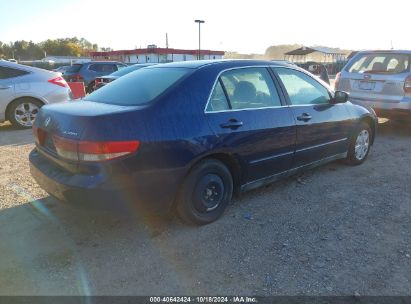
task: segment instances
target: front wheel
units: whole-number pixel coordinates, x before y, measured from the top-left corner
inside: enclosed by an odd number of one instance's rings
[[[233,180],[230,172],[226,166],[218,160],[212,159],[207,159],[199,163],[190,171],[183,184],[179,196],[177,204],[177,214],[186,222],[202,225],[210,223],[218,219],[222,214],[231,200],[233,192]]]
[[[348,153],[347,160],[349,164],[354,165],[358,165],[364,162],[368,154],[370,149],[372,132],[368,124],[363,122],[357,129],[351,141]]]

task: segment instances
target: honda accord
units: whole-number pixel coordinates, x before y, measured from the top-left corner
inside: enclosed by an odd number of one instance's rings
[[[60,200],[120,204],[143,206],[140,210],[170,211],[175,210],[184,221],[199,224],[207,224],[219,218],[231,200],[233,193],[245,191],[330,161],[344,158],[348,164],[357,165],[364,162],[374,141],[377,118],[372,110],[350,103],[348,94],[341,91],[332,91],[328,85],[302,69],[284,62],[241,60],[222,60],[170,63],[148,67],[129,74],[87,96],[78,103],[48,105],[41,108],[33,127],[36,145],[30,156],[31,173],[42,188]]]

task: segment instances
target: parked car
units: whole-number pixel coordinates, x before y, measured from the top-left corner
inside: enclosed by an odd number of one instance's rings
[[[65,72],[63,76],[68,82],[84,82],[85,87],[87,93],[91,93],[94,89],[95,83],[95,78],[107,75],[126,67],[128,66],[120,62],[110,61],[90,61],[92,62],[74,64],[68,69]]]
[[[234,60],[230,61],[195,61],[164,64],[145,68],[129,74],[85,97],[84,101],[68,105],[53,105],[42,108],[33,128],[37,146],[29,155],[31,173],[40,186],[50,194],[64,201],[127,203],[143,206],[140,210],[170,211],[175,208],[182,219],[199,224],[209,223],[219,218],[230,201],[234,192],[249,190],[312,167],[338,159],[344,159],[351,164],[358,165],[366,159],[375,136],[376,118],[372,111],[347,101],[348,95],[340,91],[334,92],[322,81],[294,65],[265,61]]]
[[[135,64],[121,69],[113,73],[106,76],[97,77],[95,80],[95,85],[94,90],[98,89],[111,82],[119,78],[120,77],[145,67],[154,65],[156,64],[150,63],[145,63],[143,64]]]
[[[379,116],[387,117],[395,119],[411,119],[411,74],[410,69],[411,55],[411,51],[400,51],[390,50],[388,51],[365,51],[359,52],[351,58],[341,72],[337,74],[335,86],[337,90],[343,90],[350,93],[350,98],[352,102],[373,108]]]
[[[330,84],[329,76],[328,73],[327,69],[325,65],[321,63],[312,61],[310,61],[303,63],[299,63],[298,66],[306,70],[312,74],[318,77],[322,80],[328,84]]]
[[[71,66],[61,66],[55,69],[52,70],[55,72],[60,72],[63,76],[65,72],[69,69],[70,69]]]
[[[0,122],[8,120],[16,127],[21,128],[30,128],[40,109],[44,104],[58,103],[71,99],[71,91],[66,82],[60,75],[60,73],[56,73],[41,69],[18,64],[7,61],[0,61]]]

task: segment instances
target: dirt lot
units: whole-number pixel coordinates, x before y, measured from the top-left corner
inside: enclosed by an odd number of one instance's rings
[[[398,126],[394,127],[387,123],[380,127],[380,133],[367,162],[361,166],[351,167],[337,162],[248,193],[236,198],[221,220],[204,227],[189,227],[176,219],[164,220],[142,217],[131,209],[129,216],[76,208],[59,203],[39,189],[29,175],[27,156],[33,146],[30,131],[14,131],[6,124],[0,127],[0,295],[73,295],[82,294],[115,295],[188,295],[192,294],[293,295],[297,294],[320,295],[411,295],[411,127]]]

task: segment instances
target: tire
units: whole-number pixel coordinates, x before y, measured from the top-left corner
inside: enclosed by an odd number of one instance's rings
[[[206,159],[194,166],[184,181],[179,194],[177,204],[177,212],[180,218],[184,221],[191,224],[204,225],[216,221],[222,214],[231,200],[233,192],[233,180],[230,172],[226,166],[218,160],[212,159]]]
[[[351,140],[348,152],[347,158],[347,162],[351,165],[359,165],[363,163],[367,157],[369,153],[371,145],[372,132],[370,127],[367,123],[363,122],[358,126]]]
[[[38,100],[28,97],[24,97],[26,98],[21,98],[14,101],[10,104],[7,115],[8,115],[8,118],[14,127],[21,129],[26,129],[31,128],[40,108],[42,107],[43,103]]]

